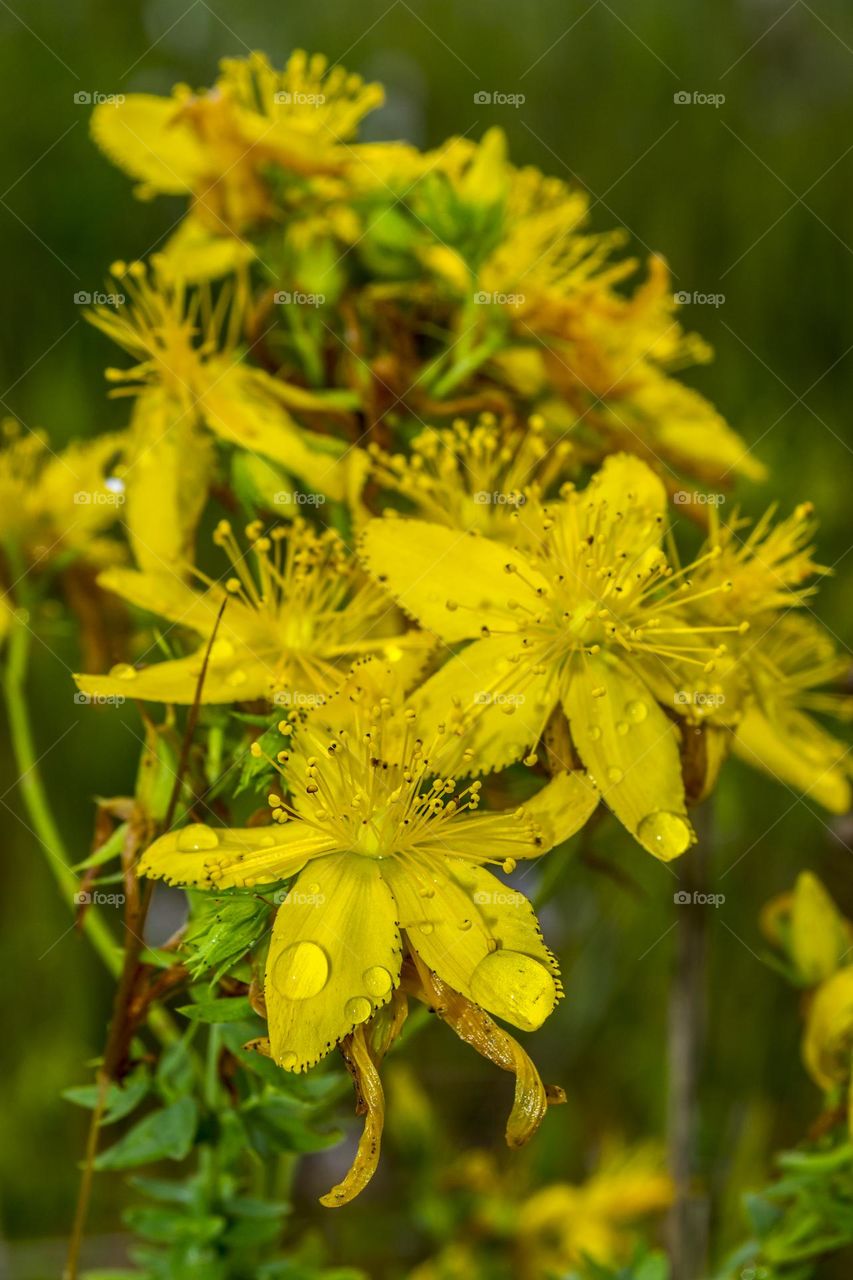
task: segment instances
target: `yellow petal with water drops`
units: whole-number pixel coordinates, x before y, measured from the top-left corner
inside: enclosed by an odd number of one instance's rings
[[[557,687],[551,669],[539,670],[529,661],[519,636],[493,636],[473,642],[451,658],[412,695],[410,705],[416,710],[421,734],[428,740],[440,724],[463,729],[455,756],[443,757],[442,767],[466,775],[501,769],[527,753],[540,737],[557,700]]]
[[[415,956],[415,978],[410,980],[414,995],[426,1004],[480,1055],[516,1077],[514,1102],[506,1127],[506,1142],[511,1147],[520,1147],[532,1137],[545,1115],[548,1107],[566,1101],[563,1091],[556,1087],[545,1088],[532,1061],[516,1041],[464,995],[453,990]]]
[[[126,501],[124,515],[134,556],[140,568],[161,571],[193,559],[194,534],[206,500],[214,463],[210,442],[197,429],[190,414],[184,411],[174,397],[155,389],[138,396],[132,417],[131,436],[124,473]]]
[[[265,993],[271,1044],[275,1060],[286,1070],[301,1071],[312,1065],[388,1001],[399,980],[401,947],[394,902],[380,875],[380,861],[348,853],[331,856],[304,869],[276,914],[266,968]]]
[[[676,728],[653,699],[646,687],[622,661],[604,653],[575,660],[563,702],[576,748],[605,802],[644,848],[665,862],[682,854],[694,839],[687,815]]]
[[[246,888],[274,883],[294,875],[310,860],[328,854],[335,846],[330,838],[297,821],[280,825],[250,828],[217,828],[203,823],[193,823],[159,837],[144,853],[137,868],[138,874],[153,879],[162,879],[171,884],[213,889]]]
[[[127,663],[120,664],[104,675],[75,674],[74,678],[81,692],[92,697],[120,696],[129,701],[133,699],[190,705],[195,701],[196,689],[206,650],[206,646],[189,656],[153,664],[139,669]],[[277,652],[262,653],[244,647],[242,651],[221,637],[215,641],[206,670],[201,696],[201,704],[225,704],[269,697],[276,679]]]
[[[191,588],[179,574],[165,569],[143,572],[121,567],[113,567],[102,572],[98,577],[98,583],[101,587],[118,595],[135,606],[193,630],[200,634],[209,636],[213,629],[224,593],[201,593]]]
[[[780,707],[775,715],[768,715],[759,705],[753,705],[745,713],[738,726],[732,750],[744,761],[811,797],[831,812],[840,815],[848,811],[851,804],[851,786],[844,762],[846,747],[825,731],[809,716],[793,707]]]
[[[255,451],[282,464],[308,488],[316,489],[339,501],[346,495],[347,471],[340,460],[347,446],[331,437],[316,437],[317,443],[312,445],[310,433],[302,430],[279,401],[267,389],[263,372],[237,364],[223,368],[220,362],[210,361],[207,367],[209,381],[199,392],[199,408],[209,429],[222,438],[243,448]]]
[[[378,1071],[372,1057],[363,1025],[358,1025],[343,1042],[342,1051],[357,1088],[357,1113],[365,1116],[364,1127],[352,1165],[343,1180],[319,1199],[325,1207],[339,1207],[353,1200],[370,1182],[378,1165],[385,1110],[384,1093]]]
[[[827,1091],[849,1079],[851,1072],[851,1050],[853,1046],[853,965],[839,970],[816,990],[809,1008],[803,1042],[804,1063],[814,1082]]]
[[[423,521],[385,518],[370,521],[360,536],[360,554],[369,572],[399,603],[406,612],[445,641],[453,642],[479,635],[484,625],[515,632],[518,620],[509,603],[512,599],[531,609],[537,605],[536,589],[548,585],[518,552],[470,532],[462,532]],[[513,573],[506,570],[509,563],[515,567]]]
[[[542,941],[533,909],[521,893],[506,886],[485,870],[447,857],[443,863],[437,859],[418,861],[417,871],[393,858],[382,863],[382,872],[395,898],[400,926],[405,928],[411,948],[445,982],[497,1016],[525,1030],[536,1030],[550,1013],[558,997],[555,962]]]
[[[535,856],[545,852],[568,839],[579,831],[589,819],[599,803],[600,794],[588,774],[575,770],[557,774],[551,779],[530,799],[521,806],[525,816],[532,820],[541,839],[530,851],[529,856]]]
[[[173,99],[144,94],[128,94],[122,103],[99,103],[92,114],[90,127],[94,140],[115,165],[154,192],[169,194],[187,193],[204,176],[206,160],[204,148],[190,127],[180,119],[181,106]]]

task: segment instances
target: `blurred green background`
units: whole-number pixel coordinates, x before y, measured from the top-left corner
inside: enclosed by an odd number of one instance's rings
[[[369,137],[404,137],[425,146],[498,124],[508,131],[513,157],[582,184],[592,195],[594,229],[624,225],[636,252],[663,251],[679,292],[725,295],[720,306],[691,302],[683,318],[716,346],[716,363],[686,377],[712,398],[770,468],[770,482],[737,494],[750,514],[811,498],[821,514],[820,558],[838,573],[822,586],[818,613],[836,634],[843,634],[853,372],[851,176],[853,172],[853,11],[848,4],[778,0],[611,0],[464,0],[363,0],[358,4],[207,0],[14,0],[0,4],[0,69],[6,97],[0,215],[5,256],[1,384],[4,411],[63,440],[123,424],[127,403],[106,401],[102,370],[116,355],[82,319],[74,294],[99,289],[113,259],[142,256],[161,242],[183,210],[180,200],[143,204],[88,140],[89,107],[74,94],[167,92],[175,81],[209,85],[220,57],[262,48],[280,65],[294,46],[320,51],[388,87],[388,105],[369,120]],[[766,1176],[770,1151],[801,1136],[819,1103],[800,1066],[796,997],[760,959],[757,909],[806,865],[817,871],[853,916],[853,872],[843,824],[830,822],[812,803],[731,763],[715,804],[712,888],[727,900],[713,915],[710,1024],[702,1090],[704,1157],[715,1199],[714,1238],[719,1251],[738,1236],[737,1194]],[[579,1178],[603,1133],[664,1134],[666,995],[672,964],[675,878],[605,822],[592,847],[634,882],[630,888],[575,858],[544,914],[545,934],[562,959],[568,999],[531,1045],[544,1078],[565,1084],[570,1104],[550,1117],[535,1145],[540,1176]],[[0,1109],[0,1221],[21,1277],[40,1274],[22,1241],[60,1236],[68,1227],[85,1117],[58,1099],[59,1089],[86,1079],[86,1062],[100,1050],[110,986],[68,920],[21,813],[7,749],[0,788],[4,875],[0,903],[3,1105]],[[83,857],[91,835],[87,797],[126,793],[132,784],[138,729],[133,710],[78,715],[69,678],[78,656],[60,624],[50,624],[31,671],[34,714],[45,775],[70,847]],[[320,1221],[335,1261],[365,1265],[376,1276],[421,1247],[405,1210],[406,1171],[392,1151],[359,1206],[336,1214],[314,1212],[315,1194],[330,1184],[330,1166],[308,1168],[299,1197],[299,1222]],[[448,1128],[450,1150],[477,1145],[500,1151],[511,1087],[437,1025],[420,1034],[414,1058]],[[93,1230],[114,1230],[120,1191],[105,1181],[96,1196]],[[526,95],[521,107],[476,102],[482,91]],[[676,102],[676,94],[725,95],[723,103]]]

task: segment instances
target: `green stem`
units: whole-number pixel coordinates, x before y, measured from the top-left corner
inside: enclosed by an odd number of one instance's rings
[[[42,846],[48,863],[63,897],[69,906],[73,906],[78,880],[74,873],[61,836],[52,814],[44,785],[38,767],[38,760],[27,706],[25,689],[30,649],[29,632],[26,623],[16,622],[9,635],[7,661],[4,676],[4,691],[15,763],[19,774],[18,785],[32,827]],[[117,945],[104,921],[93,908],[84,914],[83,930],[112,975],[116,977],[121,966],[120,954]]]

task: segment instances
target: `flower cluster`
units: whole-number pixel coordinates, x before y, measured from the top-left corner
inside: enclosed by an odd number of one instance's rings
[[[695,840],[688,809],[711,788],[730,751],[839,813],[850,803],[844,748],[814,717],[847,705],[831,691],[843,671],[830,639],[810,614],[812,511],[752,527],[707,505],[706,545],[682,560],[673,498],[682,480],[760,479],[764,471],[716,410],[673,374],[709,351],[678,324],[664,262],[653,257],[640,284],[617,234],[589,230],[587,197],[560,181],[512,164],[500,130],[423,153],[401,143],[359,143],[358,122],[383,99],[380,88],[301,52],[279,73],[260,55],[225,62],[212,90],[133,96],[94,110],[94,139],[139,185],[140,196],[186,195],[186,217],[151,261],[113,264],[122,305],[96,307],[90,321],[134,362],[106,372],[113,394],[133,398],[127,432],[45,459],[42,440],[14,441],[0,459],[8,601],[14,601],[14,545],[28,556],[75,555],[99,572],[99,587],[129,609],[106,663],[76,678],[83,696],[187,706],[211,750],[202,781],[185,782],[176,821],[141,852],[138,875],[269,907],[269,929],[205,935],[199,908],[189,930],[200,952],[228,956],[267,1031],[250,1046],[281,1073],[305,1073],[339,1045],[356,1084],[365,1130],[352,1171],[324,1200],[339,1205],[360,1192],[377,1164],[384,1106],[378,1065],[400,1035],[410,1001],[421,1001],[477,1051],[517,1077],[507,1141],[524,1143],[562,1092],[544,1087],[528,1056],[494,1018],[529,1033],[545,1022],[563,991],[529,898],[488,869],[510,874],[575,835],[602,805],[657,860],[677,859]],[[518,1231],[543,1233],[552,1214],[583,1216],[599,1192],[566,1187],[526,1206]],[[68,501],[76,483],[88,494],[121,491],[123,506]],[[554,1262],[566,1267],[594,1233],[588,1225]],[[128,551],[104,534],[109,523],[124,528]],[[649,1207],[669,1194],[655,1181]]]

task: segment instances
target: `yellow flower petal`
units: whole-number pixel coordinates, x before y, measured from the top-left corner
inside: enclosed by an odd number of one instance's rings
[[[524,650],[517,636],[491,636],[473,642],[453,657],[415,692],[410,701],[417,712],[421,731],[428,740],[442,722],[450,726],[461,721],[466,733],[459,739],[459,758],[446,767],[465,774],[483,773],[502,768],[520,758],[537,742],[556,703],[557,691],[549,670],[536,673],[529,661],[523,660]],[[464,760],[462,751],[470,753]]]
[[[842,761],[845,754],[844,745],[824,731],[811,717],[793,707],[782,707],[776,718],[771,718],[758,705],[752,705],[740,720],[732,749],[742,759],[778,780],[788,783],[836,814],[845,814],[851,806],[851,787]]]
[[[220,234],[213,233],[203,220],[188,213],[159,253],[158,266],[165,273],[189,283],[213,280],[232,273],[254,259],[255,251],[252,245],[238,236],[228,235],[223,224],[216,227]]]
[[[188,193],[204,174],[206,161],[204,149],[190,127],[180,119],[181,106],[173,99],[144,94],[129,94],[121,104],[103,103],[96,106],[91,118],[91,130],[94,140],[116,166],[154,191],[166,194]]]
[[[91,696],[120,696],[131,699],[190,705],[195,701],[195,692],[206,649],[205,645],[191,655],[150,665],[139,670],[125,663],[106,675],[74,674],[75,681],[82,692]],[[221,704],[269,697],[276,682],[277,652],[260,653],[249,658],[245,651],[236,662],[232,650],[217,657],[216,641],[207,667],[202,693],[202,702]]]
[[[526,815],[532,819],[541,832],[542,844],[529,854],[536,857],[573,836],[583,827],[598,805],[600,795],[592,780],[584,773],[576,771],[558,773],[533,797],[524,803],[522,807]]]
[[[577,750],[608,806],[646,849],[665,862],[685,852],[694,837],[687,817],[676,729],[650,695],[647,689],[623,663],[607,654],[590,656],[574,667],[563,703]]]
[[[405,928],[411,947],[442,980],[490,1012],[524,1030],[536,1030],[552,1010],[558,997],[556,962],[543,944],[533,909],[523,895],[501,883],[485,869],[446,857],[443,865],[437,860],[426,864],[419,882],[407,865],[391,858],[382,863],[382,874],[394,895],[401,927]]]
[[[277,882],[296,874],[308,860],[328,853],[334,846],[329,838],[300,823],[292,822],[281,826],[248,828],[214,828],[204,824],[192,824],[159,837],[144,853],[137,868],[138,874],[173,884],[207,888],[240,888]]]
[[[346,444],[331,437],[314,437],[322,441],[322,447],[311,445],[311,435],[299,427],[281,403],[268,389],[264,372],[238,363],[223,369],[220,362],[211,359],[205,369],[210,382],[200,390],[199,408],[209,429],[221,437],[243,448],[256,451],[280,463],[308,487],[341,501],[346,494],[347,473],[340,460],[346,449]]]
[[[172,622],[189,628],[202,635],[210,635],[216,620],[224,590],[220,595],[202,594],[194,590],[177,574],[165,570],[145,572],[119,567],[104,570],[98,577],[99,586],[113,592],[137,607],[162,616]]]
[[[286,1070],[301,1071],[312,1065],[389,1000],[400,979],[400,941],[393,899],[379,872],[379,861],[347,853],[328,857],[318,864],[305,867],[276,915],[266,969],[265,992],[271,1046],[275,1060]]]
[[[193,425],[192,416],[184,412],[174,398],[156,388],[139,396],[134,407],[125,475],[126,493],[125,518],[135,559],[140,568],[162,571],[191,558],[195,530],[206,499],[213,466],[211,445]]]
[[[819,879],[810,872],[801,872],[797,879],[791,906],[791,945],[792,957],[800,975],[808,984],[813,985],[830,977],[851,947],[851,931],[848,923],[841,914]]]
[[[839,970],[816,990],[809,1009],[803,1044],[804,1063],[814,1082],[827,1091],[851,1078],[851,1047],[853,1043],[853,965]]]
[[[384,1093],[378,1071],[371,1055],[363,1025],[359,1025],[343,1042],[342,1049],[356,1084],[359,1112],[365,1115],[364,1127],[353,1162],[344,1179],[319,1200],[325,1207],[339,1207],[353,1200],[370,1182],[378,1165],[385,1110]]]
[[[360,549],[366,567],[412,617],[446,641],[454,642],[478,635],[484,625],[515,630],[518,622],[507,604],[511,598],[533,608],[537,602],[535,588],[545,586],[545,580],[516,552],[473,533],[464,533],[418,520],[376,519],[367,524],[361,536]],[[509,562],[516,566],[518,573],[506,573]]]
[[[607,457],[579,498],[581,511],[595,511],[605,503],[610,514],[619,515],[621,533],[614,542],[616,551],[627,549],[633,556],[639,547],[654,543],[659,545],[663,530],[663,519],[667,511],[667,497],[665,487],[660,479],[645,462],[630,454],[618,454]]]

